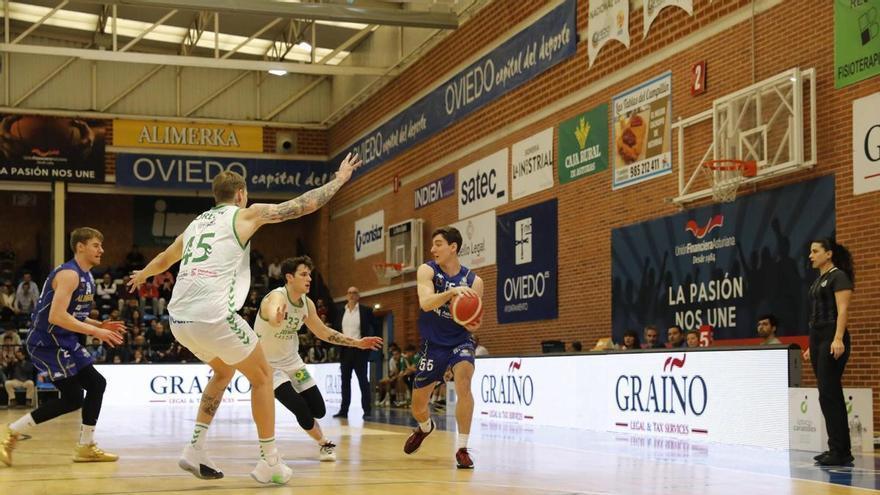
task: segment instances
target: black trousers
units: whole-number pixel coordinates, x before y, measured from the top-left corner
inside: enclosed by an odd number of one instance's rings
[[[830,348],[835,332],[835,326],[827,325],[810,329],[810,358],[813,370],[817,379],[820,405],[824,418],[829,438],[828,445],[830,451],[844,455],[851,454],[851,446],[846,405],[842,385],[842,376],[850,354],[851,340],[847,330],[844,335],[843,340],[845,351],[837,360],[830,352]]]
[[[371,401],[369,381],[367,374],[367,364],[370,351],[366,351],[349,347],[343,347],[341,350],[341,381],[342,401],[340,407],[340,413],[347,414],[351,400],[351,380],[352,370],[357,376],[361,393],[361,401],[363,410],[366,415],[371,412]]]

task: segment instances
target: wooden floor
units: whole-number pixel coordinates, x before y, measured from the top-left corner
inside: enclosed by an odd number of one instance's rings
[[[287,487],[260,488],[248,475],[257,458],[256,431],[251,422],[248,404],[223,404],[209,433],[208,448],[227,477],[214,481],[200,481],[176,467],[177,456],[190,435],[196,406],[180,405],[148,410],[104,408],[96,435],[99,446],[122,456],[117,464],[74,464],[69,458],[78,434],[79,417],[74,413],[34,428],[31,438],[20,442],[11,468],[0,465],[0,493],[14,495],[38,494],[209,493],[252,493],[343,494],[419,495],[424,494],[552,494],[587,493],[654,494],[830,494],[873,493],[878,484],[878,464],[873,456],[859,456],[854,467],[827,471],[813,466],[808,454],[701,444],[559,429],[529,429],[515,425],[475,421],[470,443],[477,468],[472,471],[456,470],[453,461],[455,434],[436,430],[413,457],[401,453],[409,427],[360,420],[342,421],[326,418],[321,421],[327,436],[339,445],[337,463],[318,463],[318,450],[284,409],[278,409],[278,448],[296,474]],[[379,413],[381,421],[402,423],[407,419],[405,410]],[[21,415],[23,410],[0,411],[0,421],[7,423]]]

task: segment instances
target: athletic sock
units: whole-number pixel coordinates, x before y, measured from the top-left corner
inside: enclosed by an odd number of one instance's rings
[[[277,464],[278,454],[277,449],[275,443],[275,437],[264,439],[259,439],[260,446],[261,458],[271,465]]]
[[[457,437],[457,449],[466,448],[467,448],[468,439],[469,435],[467,434],[458,434]]]
[[[206,438],[209,425],[204,423],[197,422],[195,425],[192,438],[191,443],[192,448],[200,450],[204,447],[204,443]]]
[[[36,425],[36,424],[30,412],[20,418],[9,425],[10,430],[15,433],[20,434],[25,433]]]
[[[432,427],[432,421],[430,417],[424,422],[420,422],[419,425],[421,431],[427,433],[431,431]]]
[[[95,426],[82,424],[79,443],[82,445],[89,445],[94,443],[94,436]]]

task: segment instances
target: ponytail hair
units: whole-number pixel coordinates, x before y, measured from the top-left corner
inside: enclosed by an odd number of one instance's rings
[[[819,244],[827,251],[832,251],[832,263],[847,275],[855,287],[855,280],[853,259],[849,250],[844,246],[837,243],[833,238],[822,238],[812,241]]]

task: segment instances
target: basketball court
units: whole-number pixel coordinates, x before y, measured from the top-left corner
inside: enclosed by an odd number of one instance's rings
[[[647,438],[546,427],[532,428],[476,420],[471,434],[476,470],[455,470],[453,458],[455,435],[447,429],[454,424],[454,417],[439,415],[438,428],[412,457],[403,455],[402,445],[410,431],[408,411],[395,409],[381,413],[378,421],[324,419],[321,423],[327,437],[338,443],[336,463],[317,462],[317,449],[286,411],[278,410],[277,446],[295,473],[289,485],[270,489],[272,493],[324,494],[337,493],[368,494],[452,493],[459,494],[593,494],[616,493],[649,494],[675,493],[709,495],[752,493],[845,494],[867,493],[880,488],[880,460],[872,455],[858,455],[853,467],[818,470],[807,453],[694,443],[672,439]],[[217,481],[201,481],[176,467],[176,457],[194,422],[194,409],[179,405],[171,409],[144,411],[108,408],[103,411],[97,437],[102,447],[121,456],[117,464],[77,464],[70,462],[70,448],[76,440],[79,420],[73,413],[36,430],[32,438],[22,441],[15,453],[15,469],[0,469],[0,484],[5,492],[23,495],[46,493],[87,494],[159,493],[264,493],[249,476],[254,457],[256,433],[247,403],[221,407],[208,440],[208,448],[227,477]],[[0,419],[6,423],[15,417],[12,411],[4,411]]]

